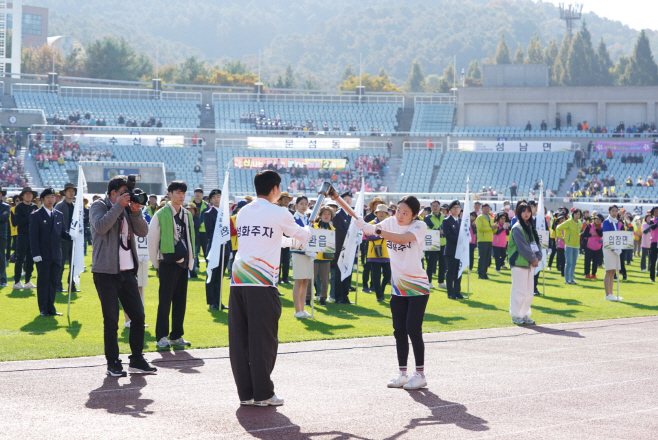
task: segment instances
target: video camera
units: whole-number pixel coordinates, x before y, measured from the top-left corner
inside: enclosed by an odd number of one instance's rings
[[[130,194],[130,201],[137,204],[145,206],[147,204],[148,198],[147,194],[142,190],[138,188],[135,188],[136,181],[141,181],[141,175],[132,174],[128,176],[128,180],[127,184],[128,190],[124,192]]]

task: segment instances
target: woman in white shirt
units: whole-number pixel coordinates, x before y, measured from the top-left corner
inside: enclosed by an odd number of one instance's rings
[[[314,269],[314,259],[317,255],[316,253],[293,250],[292,255],[294,284],[293,289],[293,299],[295,310],[295,318],[309,318],[311,315],[303,309],[309,280],[313,279]],[[309,225],[309,220],[305,214],[308,208],[308,200],[306,196],[301,196],[296,199],[296,211],[294,215],[295,222],[301,227],[305,227]]]
[[[418,389],[428,385],[424,375],[424,344],[422,336],[422,325],[425,311],[429,297],[430,285],[425,271],[422,266],[423,248],[427,225],[417,219],[420,209],[420,203],[415,196],[405,196],[398,203],[395,215],[376,225],[366,224],[362,218],[355,220],[355,224],[368,235],[378,235],[386,240],[390,260],[392,285],[390,305],[392,314],[399,368],[398,376],[389,382],[388,387],[393,388]],[[410,338],[416,363],[416,371],[410,379],[407,375],[407,362]]]

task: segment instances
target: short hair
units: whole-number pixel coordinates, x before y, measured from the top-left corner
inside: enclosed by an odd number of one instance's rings
[[[420,210],[420,203],[418,199],[414,196],[409,195],[402,198],[402,199],[398,201],[398,206],[401,202],[402,203],[406,204],[411,210],[413,216],[417,216],[419,214]]]
[[[537,206],[537,202],[534,200],[532,200],[528,202],[528,205],[531,207]]]
[[[435,203],[439,204],[439,208],[440,207],[440,203],[439,200],[434,200],[429,204],[431,205]]]
[[[168,186],[167,191],[168,193],[172,193],[177,190],[179,190],[185,192],[187,191],[187,185],[184,181],[178,180],[176,181],[172,181]]]
[[[128,184],[127,176],[123,175],[117,175],[110,180],[108,184],[107,194],[109,195],[112,191],[118,191],[121,187],[129,185]]]
[[[201,188],[196,188],[194,191],[194,193],[202,193],[203,195],[203,189]]]
[[[615,209],[619,210],[618,206],[613,204],[613,205],[610,206],[608,210],[608,212],[611,212],[613,208],[617,208]]]
[[[470,213],[470,217],[471,216],[477,217],[478,215],[476,211],[471,211]]]
[[[307,197],[302,195],[302,196],[297,197],[296,201],[294,202],[299,205],[300,201],[305,200],[308,202],[308,198]]]
[[[281,178],[279,174],[275,171],[271,170],[264,170],[258,172],[254,178],[254,184],[257,195],[262,196],[269,196],[269,195],[273,189],[281,184]]]
[[[490,205],[487,203],[483,203],[481,207],[483,208],[488,207],[490,208]]]

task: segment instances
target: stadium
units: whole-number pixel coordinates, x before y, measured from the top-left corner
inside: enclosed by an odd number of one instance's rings
[[[459,65],[454,58],[433,87],[415,59],[404,90],[380,73],[378,83],[359,69],[338,82],[329,79],[313,88],[295,86],[281,66],[261,69],[260,51],[249,72],[231,73],[235,84],[169,77],[161,65],[131,80],[69,74],[77,50],[100,50],[69,36],[47,36],[48,9],[0,1],[0,184],[7,211],[0,205],[1,309],[6,318],[0,326],[0,378],[9,413],[6,438],[94,438],[109,435],[161,436],[164,425],[170,438],[392,439],[476,438],[536,435],[540,438],[654,438],[656,432],[653,363],[656,354],[651,329],[657,328],[655,287],[658,190],[658,69],[648,43],[656,32],[634,31],[633,51],[613,63],[602,39],[597,52],[578,6],[560,6],[562,48],[542,48],[537,32],[526,50],[513,56],[503,34],[485,61]],[[238,211],[263,198],[255,182],[267,171],[280,175],[281,208],[310,218],[326,210],[355,224],[361,216],[378,225],[377,204],[393,219],[415,198],[421,206],[415,217],[437,233],[419,253],[429,298],[423,321],[425,365],[415,365],[426,384],[394,395],[385,383],[401,328],[391,337],[396,276],[379,271],[381,252],[373,242],[382,232],[345,236],[332,251],[313,252],[308,286],[298,287],[295,271],[303,245],[282,251],[272,285],[280,294],[274,359],[269,371],[287,403],[265,398],[262,411],[235,394],[238,377],[229,311],[237,308],[239,242],[250,236],[238,220]],[[129,202],[152,222],[158,210],[172,206],[172,187],[185,193],[183,207],[190,210],[190,257],[186,257],[184,305],[163,297],[162,279],[173,276],[149,262],[149,248],[137,263],[146,265],[141,301],[146,326],[142,344],[146,360],[158,368],[158,375],[104,376],[108,334],[107,303],[93,267],[98,269],[96,235],[101,224],[89,218],[92,204],[107,197],[107,212],[118,202],[109,198],[113,178],[139,174],[137,186],[156,201]],[[15,217],[26,193],[34,193],[39,209],[50,194],[72,206],[63,228],[76,250],[73,206],[65,190],[76,187],[75,204],[87,199],[85,218],[77,287],[73,283],[75,253],[60,257],[57,292],[52,304],[65,314],[37,310],[40,280],[29,288],[36,229]],[[512,232],[530,206],[546,212],[532,215],[541,266],[529,277],[533,315],[514,316],[516,248]],[[185,336],[168,337],[188,343],[165,350],[160,344],[162,312],[168,322],[171,303],[186,315]],[[614,247],[592,243],[601,221],[619,222],[631,247]],[[118,320],[118,347],[123,357],[136,349],[129,318]],[[231,231],[216,253],[198,243],[210,229]],[[481,246],[480,218],[502,219],[494,238]],[[444,219],[456,220],[452,257],[447,256]],[[216,224],[199,229],[218,192]],[[577,228],[574,248],[560,226],[565,219]],[[339,279],[341,258],[349,260],[347,284]],[[335,255],[324,279],[320,254]],[[207,284],[218,282],[219,301],[211,299]],[[39,256],[32,281],[46,272]],[[129,307],[119,295],[112,313]],[[297,211],[301,199],[312,202],[307,212]],[[40,53],[46,70],[33,71]],[[231,220],[220,220],[225,204]],[[621,267],[612,267],[607,258],[617,258]],[[453,285],[458,268],[461,291]],[[224,273],[210,274],[224,264]]]

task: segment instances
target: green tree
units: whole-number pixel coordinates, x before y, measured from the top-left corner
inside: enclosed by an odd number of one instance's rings
[[[387,76],[371,76],[368,74],[362,74],[361,79],[361,85],[365,87],[368,92],[375,92],[379,91],[390,92],[400,92],[403,90],[395,85],[397,84],[392,84]],[[359,85],[359,78],[356,76],[351,76],[339,86],[339,90],[354,91]]]
[[[63,63],[62,69],[62,73],[67,76],[80,77],[84,77],[87,75],[84,66],[84,59],[81,48],[76,47],[64,58]]]
[[[443,76],[442,78],[450,85],[451,88],[455,83],[455,78],[456,80],[455,73],[455,69],[452,63],[450,63],[445,69],[444,67]]]
[[[539,36],[536,32],[532,38],[527,48],[527,53],[526,64],[544,64],[544,60],[543,51]]]
[[[554,61],[552,70],[551,75],[551,81],[552,85],[564,85],[562,81],[567,62],[569,49],[570,49],[570,40],[567,34],[563,40],[559,51]]]
[[[514,64],[524,64],[525,55],[522,47],[520,43],[518,43],[517,49],[515,53],[514,60]]]
[[[46,45],[37,48],[23,48],[21,55],[21,62],[22,72],[28,74],[46,74],[52,71],[53,50],[52,46]],[[55,50],[55,72],[62,72],[62,59],[61,52]]]
[[[356,76],[356,73],[354,68],[350,63],[343,71],[341,75],[341,82],[343,82],[349,78],[351,76]]]
[[[405,87],[406,91],[411,92],[421,92],[425,91],[425,76],[422,69],[421,63],[416,59],[412,63],[411,73],[410,71]]]
[[[380,77],[388,79],[389,78],[388,75],[387,71],[382,67],[383,68],[380,68],[378,75]]]
[[[621,55],[618,60],[611,72],[615,84],[620,85],[628,85],[623,83],[624,79],[623,79],[626,71],[630,63],[630,57],[623,55]]]
[[[597,85],[602,86],[610,86],[614,83],[612,74],[611,73],[613,66],[611,59],[603,38],[601,38],[597,50],[597,77],[598,75]]]
[[[430,74],[425,78],[426,86],[427,90],[433,92],[438,92],[440,86],[441,78],[439,75],[435,74]]]
[[[482,78],[482,73],[479,64],[477,60],[472,60],[469,65],[467,70],[466,77],[475,80],[481,80]]]
[[[125,80],[137,80],[145,76],[153,73],[153,66],[150,60],[144,53],[138,54],[132,46],[126,39],[122,37],[118,39],[108,36],[102,39],[96,40],[87,45],[85,49],[86,55],[84,63],[84,68],[90,78]]]
[[[591,41],[591,35],[588,30],[584,21],[582,26],[573,39],[572,39],[565,67],[562,73],[562,84],[570,86],[589,86],[596,85],[598,81],[598,60]]]
[[[201,60],[194,55],[186,59],[178,66],[174,80],[180,84],[206,84],[209,76],[209,69],[205,61]]]
[[[297,83],[292,65],[289,62],[283,76],[278,76],[274,84],[272,84],[273,88],[288,89],[294,89],[297,87]]]
[[[246,64],[238,60],[234,60],[236,61],[231,61],[224,64],[223,69],[226,73],[233,75],[242,75],[250,72],[250,70]]]
[[[509,47],[506,42],[504,34],[501,34],[500,40],[496,51],[495,58],[495,64],[511,64],[510,51]]]
[[[558,55],[559,48],[558,47],[557,41],[553,39],[549,43],[545,50],[544,57],[545,64],[547,64],[550,70],[552,68]]]
[[[658,85],[658,66],[655,61],[652,54],[649,41],[644,30],[642,30],[639,35],[629,64],[622,76],[621,81],[624,85],[639,86],[649,86]]]

